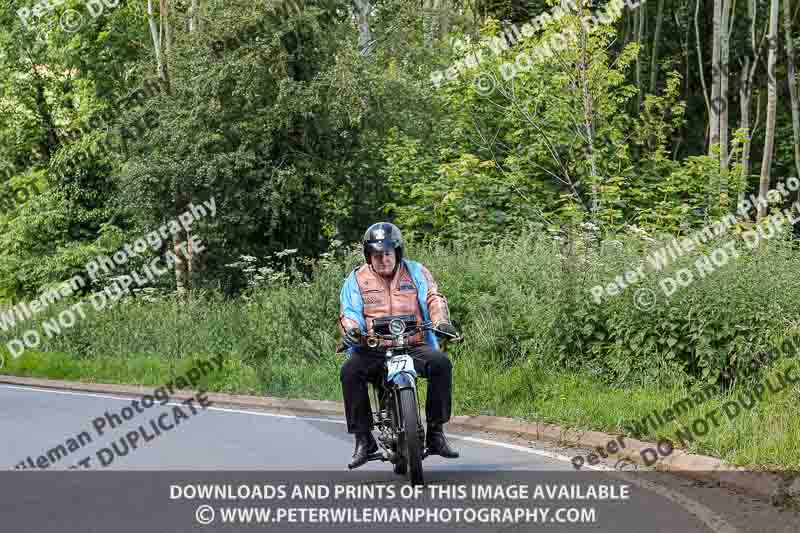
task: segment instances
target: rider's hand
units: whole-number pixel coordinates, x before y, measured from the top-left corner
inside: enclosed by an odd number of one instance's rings
[[[442,321],[436,324],[435,329],[447,335],[447,336],[458,337],[458,333],[454,326],[451,323]]]
[[[362,338],[361,331],[357,328],[352,328],[346,332],[345,340],[349,344],[355,346],[359,346],[362,342]]]

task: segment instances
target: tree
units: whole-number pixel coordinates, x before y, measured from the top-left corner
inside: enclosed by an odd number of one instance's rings
[[[749,33],[749,53],[745,54],[740,76],[739,94],[740,108],[740,128],[744,129],[746,137],[742,150],[742,174],[745,184],[740,188],[738,200],[739,205],[744,199],[747,180],[750,176],[750,157],[753,137],[760,118],[761,104],[761,94],[759,93],[756,104],[756,118],[751,126],[750,119],[751,103],[754,85],[754,78],[761,56],[761,51],[768,31],[769,19],[767,19],[761,38],[756,46],[756,0],[747,0],[747,11],[750,24]]]
[[[787,61],[787,81],[790,98],[792,118],[794,156],[795,168],[798,177],[800,177],[800,103],[798,99],[797,79],[792,31],[792,18],[790,0],[783,0],[783,16]]]
[[[373,37],[370,28],[370,16],[374,7],[369,0],[353,0],[354,9],[358,24],[359,32],[359,48],[362,55],[368,55],[373,42]]]
[[[658,57],[660,37],[663,23],[663,18],[664,0],[659,0],[657,9],[655,30],[653,40],[653,44],[651,54],[650,87],[649,91],[652,95],[656,93],[656,86],[658,74]]]
[[[713,156],[719,149],[720,139],[720,115],[721,107],[725,104],[722,99],[721,88],[722,84],[721,79],[722,74],[721,63],[721,50],[723,27],[723,6],[726,0],[714,0],[713,30],[712,39],[712,86],[711,90],[710,127],[708,154]],[[712,195],[710,199],[715,202],[717,195],[714,194],[714,187],[711,188]]]
[[[777,104],[777,87],[773,75],[768,84],[768,94],[765,139],[760,178],[758,220],[762,219],[766,214],[767,193],[769,189],[775,138],[776,108]],[[768,39],[771,44],[769,51],[767,68],[769,73],[775,73],[777,51],[779,0],[771,0],[769,24],[769,35]]]
[[[735,17],[732,0],[723,0],[721,26],[720,61],[720,97],[723,104],[720,110],[719,124],[720,146],[720,165],[719,204],[723,209],[727,207],[728,201],[729,137],[729,119],[730,101],[728,88],[729,84],[729,60],[730,38]]]

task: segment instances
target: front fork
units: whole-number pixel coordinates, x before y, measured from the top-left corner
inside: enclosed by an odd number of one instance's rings
[[[394,463],[400,461],[401,457],[399,448],[400,436],[404,431],[404,421],[400,420],[400,410],[399,391],[406,388],[412,388],[416,397],[417,391],[414,377],[407,374],[402,373],[395,376],[390,386],[392,390],[383,390],[383,397],[376,398],[376,403],[379,407],[376,416],[380,434],[377,439],[388,455],[387,459]],[[424,448],[425,438],[425,431],[421,421],[419,400],[417,396],[418,422],[418,437]],[[387,405],[387,400],[391,400],[391,405]]]
[[[425,439],[425,431],[422,423],[422,419],[420,411],[420,405],[415,379],[414,377],[405,373],[397,374],[393,379],[393,385],[394,394],[392,394],[394,402],[394,412],[397,417],[398,422],[394,427],[395,434],[398,436],[403,432],[405,421],[400,421],[399,416],[401,412],[399,394],[400,390],[409,388],[413,390],[416,399],[418,427],[418,437],[424,449]]]

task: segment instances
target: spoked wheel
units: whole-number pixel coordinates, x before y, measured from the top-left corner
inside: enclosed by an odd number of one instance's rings
[[[418,428],[419,424],[416,391],[412,388],[406,388],[399,391],[400,414],[403,425],[403,430],[400,436],[400,449],[405,457],[402,463],[402,467],[412,485],[423,485],[422,454],[422,443],[419,438]],[[395,472],[400,473],[396,467]]]
[[[407,465],[405,456],[403,455],[404,451],[404,444],[403,446],[404,437],[403,433],[398,431],[402,424],[400,423],[398,412],[393,408],[388,410],[391,421],[392,428],[396,431],[397,441],[391,447],[392,450],[399,458],[398,462],[393,463],[393,472],[398,475],[405,476],[407,471]],[[394,406],[394,401],[391,402]]]

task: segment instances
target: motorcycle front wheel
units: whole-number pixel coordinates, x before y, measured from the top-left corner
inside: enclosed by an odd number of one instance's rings
[[[407,464],[404,457],[398,462],[393,464],[393,473],[400,475],[405,476],[407,472]]]
[[[397,440],[392,444],[391,449],[399,458],[398,462],[393,463],[393,472],[398,475],[405,476],[407,472],[407,464],[406,459],[403,455],[403,441],[404,437],[400,434],[399,429],[402,425],[400,416],[396,409],[389,409],[389,415],[392,420],[391,425],[397,436]],[[393,398],[392,405],[396,405]]]
[[[404,388],[399,391],[400,417],[402,421],[403,429],[401,436],[400,448],[404,456],[403,467],[410,483],[415,486],[423,484],[422,456],[423,452],[418,430],[419,423],[416,392],[415,388]],[[395,472],[399,473],[395,468]]]

